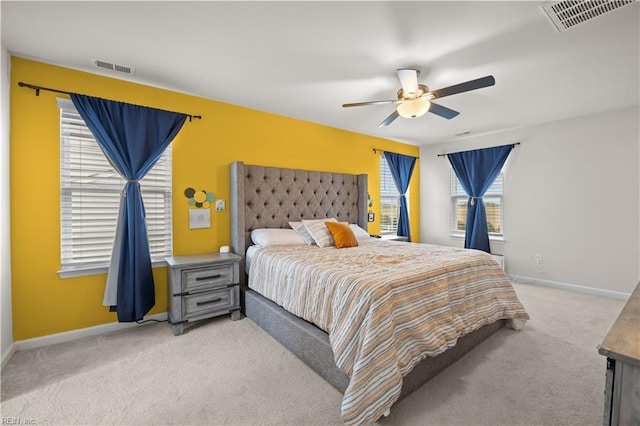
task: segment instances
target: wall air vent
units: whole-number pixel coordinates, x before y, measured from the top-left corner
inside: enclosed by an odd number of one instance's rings
[[[634,3],[635,0],[568,0],[564,1],[556,1],[545,3],[541,7],[552,24],[558,32],[563,32],[574,26],[588,21],[619,8]]]
[[[134,74],[134,69],[133,67],[117,64],[107,61],[96,59],[92,59],[94,67],[105,70],[117,72],[132,75]]]

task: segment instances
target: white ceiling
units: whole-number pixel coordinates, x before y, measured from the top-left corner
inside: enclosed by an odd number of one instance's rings
[[[135,73],[129,80],[356,132],[418,145],[446,141],[463,132],[484,133],[639,105],[639,71],[640,8],[636,2],[561,33],[556,32],[540,8],[541,2],[362,2],[136,2],[56,2],[2,1],[1,5],[2,43],[11,54],[80,70],[123,78],[92,67],[92,57],[134,67]],[[395,69],[414,66],[422,71],[419,82],[435,89],[493,74],[497,85],[444,98],[438,102],[461,113],[450,121],[430,113],[413,120],[399,118],[385,129],[376,126],[395,109],[391,104],[342,109],[342,103],[395,98],[400,85]],[[31,83],[47,86],[47,76],[41,76]]]

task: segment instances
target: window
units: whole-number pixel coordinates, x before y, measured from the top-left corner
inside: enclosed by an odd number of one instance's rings
[[[483,197],[486,210],[487,221],[489,236],[499,237],[503,237],[503,191],[504,175],[502,171],[488,190]],[[466,227],[466,220],[468,196],[460,184],[455,173],[452,168],[451,173],[451,231],[453,235],[459,235],[464,234]]]
[[[125,181],[111,166],[71,101],[67,99],[57,99],[60,108],[61,232],[61,276],[82,275],[77,270],[94,272],[108,266],[114,241],[121,192]],[[140,181],[145,208],[148,235],[152,261],[161,261],[172,253],[171,152],[170,146],[163,154],[152,170]]]
[[[399,194],[387,162],[383,154],[380,158],[380,230],[381,234],[396,234],[399,214]]]

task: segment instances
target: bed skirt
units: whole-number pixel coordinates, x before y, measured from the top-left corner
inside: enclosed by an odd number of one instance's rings
[[[244,313],[248,317],[333,386],[342,393],[346,391],[350,378],[335,365],[333,351],[330,345],[328,334],[314,325],[292,314],[273,302],[265,298],[256,292],[247,288],[243,289]],[[459,339],[456,345],[437,357],[424,359],[404,378],[400,399],[412,392],[449,366],[505,325],[507,321],[499,320],[492,324],[487,325]]]

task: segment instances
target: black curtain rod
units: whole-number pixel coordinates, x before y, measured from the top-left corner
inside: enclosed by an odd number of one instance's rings
[[[381,153],[387,152],[391,152],[381,149],[377,148],[373,148],[373,151],[376,155],[379,152],[383,152]],[[415,157],[404,154],[400,154],[405,156],[414,158],[419,159],[419,157]]]
[[[71,92],[38,86],[22,82],[18,82],[19,87],[23,87],[31,89],[35,91],[36,96],[39,96],[41,90],[70,95],[73,93]],[[200,115],[196,115],[181,113],[178,114],[183,114],[188,117],[190,122],[192,121],[192,118],[199,119],[203,117]],[[176,113],[175,111],[171,111],[159,109],[159,110]],[[159,108],[154,108],[157,109]]]
[[[454,154],[452,153],[446,153],[442,154],[438,154],[437,157],[444,157],[448,155],[449,154]],[[511,144],[514,148],[516,145],[520,145],[520,142],[516,142],[512,144]],[[462,152],[466,152],[464,151],[459,151]],[[481,149],[483,148],[479,148],[477,149]]]

